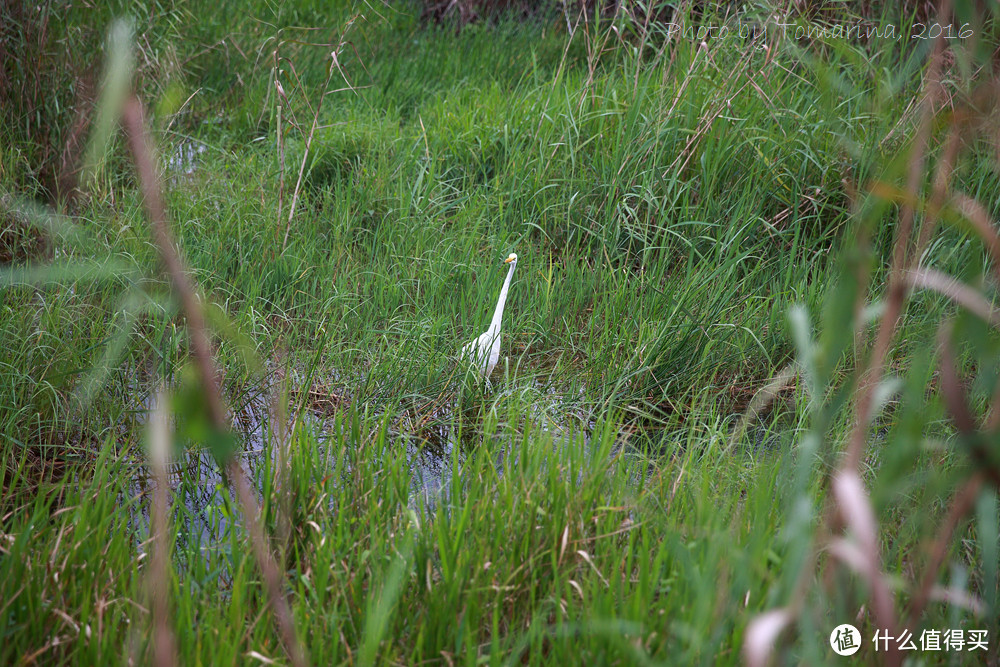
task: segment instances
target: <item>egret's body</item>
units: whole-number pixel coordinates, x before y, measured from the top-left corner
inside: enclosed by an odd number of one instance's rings
[[[501,340],[501,323],[506,300],[513,272],[517,262],[517,255],[512,252],[504,262],[509,264],[509,269],[501,290],[491,323],[488,330],[464,346],[462,350],[463,355],[481,375],[484,378],[488,378],[499,360]]]

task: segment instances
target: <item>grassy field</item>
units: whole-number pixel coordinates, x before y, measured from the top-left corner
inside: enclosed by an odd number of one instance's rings
[[[220,2],[8,10],[0,146],[0,452],[0,659],[5,664],[143,662],[162,664],[647,664],[834,663],[829,634],[841,622],[861,629],[863,661],[980,664],[999,660],[1000,318],[993,309],[1000,266],[995,24],[973,14],[930,16],[860,3],[807,15],[699,9],[658,16],[564,12],[436,25],[412,4]],[[505,314],[501,360],[485,388],[458,357],[461,346],[486,329],[512,251],[519,255]],[[987,650],[876,651],[878,630],[988,630]],[[155,192],[161,188],[182,271],[158,232]],[[132,94],[144,105],[154,156],[141,145]],[[880,32],[846,37],[832,28],[865,25]],[[955,26],[955,39],[934,39],[933,25]],[[740,34],[739,25],[770,26],[767,33]],[[728,35],[697,30],[727,24]]]

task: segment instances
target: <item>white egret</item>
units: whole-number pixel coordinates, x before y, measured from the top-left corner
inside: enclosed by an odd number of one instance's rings
[[[504,262],[510,265],[501,290],[491,323],[488,330],[467,344],[462,349],[462,354],[482,376],[488,383],[488,377],[498,362],[500,352],[501,330],[501,322],[510,283],[517,261],[517,254],[511,253]]]

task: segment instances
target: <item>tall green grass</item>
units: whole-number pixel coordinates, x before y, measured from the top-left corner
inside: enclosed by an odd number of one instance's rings
[[[300,638],[314,663],[739,662],[749,622],[759,613],[800,604],[797,631],[780,645],[788,662],[829,662],[828,630],[854,618],[869,636],[878,620],[863,612],[870,582],[837,564],[826,548],[839,534],[828,489],[851,433],[856,374],[863,370],[880,306],[904,194],[884,193],[904,186],[927,52],[914,43],[772,42],[767,50],[738,40],[664,42],[663,29],[599,20],[575,27],[506,20],[453,31],[422,25],[410,7],[221,4],[136,16],[137,89],[151,100],[174,234],[204,299],[225,395],[237,411],[265,390],[274,409],[256,437],[264,452],[238,457],[249,465]],[[148,489],[142,451],[153,389],[167,384],[178,456],[169,534],[169,628],[181,663],[287,660],[239,511],[224,477],[195,473],[213,439],[189,355],[190,336],[152,241],[128,152],[116,136],[64,218],[31,200],[52,188],[29,168],[40,160],[34,122],[20,112],[2,127],[4,241],[17,247],[4,271],[0,420],[3,457],[0,634],[4,662],[155,659]],[[916,597],[927,544],[949,511],[951,495],[977,470],[989,470],[992,435],[960,432],[944,397],[939,324],[954,314],[958,372],[970,378],[970,409],[986,423],[994,385],[996,333],[942,296],[919,291],[907,302],[861,470],[880,526],[881,566],[902,607]],[[981,606],[931,602],[916,620],[923,627],[996,628],[996,496],[988,485],[946,543],[948,584]],[[987,244],[952,205],[918,264],[957,276],[991,299]],[[504,352],[491,393],[464,380],[456,350],[484,327],[503,278],[502,258],[520,255],[504,324]],[[951,181],[996,219],[1000,202],[991,147],[977,138],[958,157]],[[952,105],[976,109],[982,57],[956,43]],[[439,463],[442,492],[424,495],[416,449]],[[940,115],[927,149],[928,171],[939,164],[951,119]],[[80,24],[70,11],[56,34],[79,35]],[[194,170],[170,168],[171,158],[191,153]],[[765,385],[789,368],[767,406]],[[297,213],[286,220],[302,164]],[[994,27],[974,24],[987,41]],[[23,239],[44,238],[43,252]]]

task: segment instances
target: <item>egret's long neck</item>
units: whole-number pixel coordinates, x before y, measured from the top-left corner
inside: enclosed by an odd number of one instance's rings
[[[510,283],[515,266],[512,262],[509,269],[501,290],[493,317],[491,322],[490,329],[495,331],[500,329],[501,322]]]

